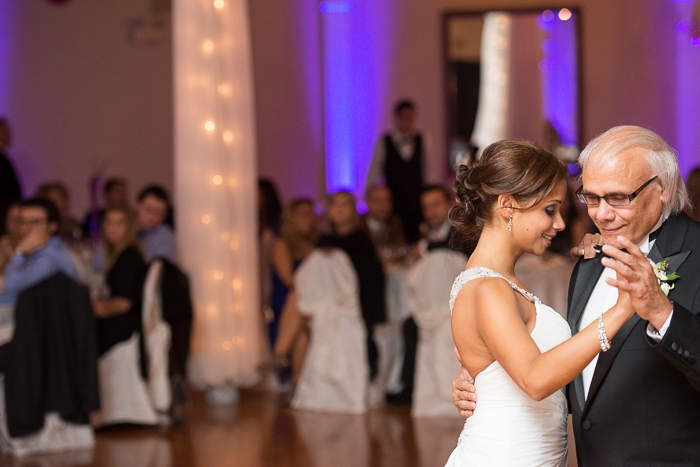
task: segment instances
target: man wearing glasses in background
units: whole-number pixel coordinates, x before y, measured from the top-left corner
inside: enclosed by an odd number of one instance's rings
[[[19,203],[19,222],[21,226],[21,239],[4,271],[4,286],[0,293],[0,303],[9,304],[15,304],[21,292],[60,272],[65,274],[75,280],[79,279],[77,271],[67,248],[55,234],[58,228],[59,214],[54,204],[47,200],[35,198]]]
[[[567,388],[569,409],[572,414],[579,467],[646,465],[687,466],[700,464],[700,224],[683,214],[688,197],[680,175],[675,153],[657,134],[639,127],[623,126],[613,128],[590,142],[579,158],[582,169],[582,186],[576,194],[601,233],[588,238],[571,252],[581,257],[572,274],[569,290],[568,322],[574,334],[595,320],[617,300],[617,286],[629,292],[636,312],[612,341],[609,350],[602,352]],[[464,416],[469,416],[475,405],[474,387],[467,381],[471,378],[464,371],[453,383],[454,402]]]

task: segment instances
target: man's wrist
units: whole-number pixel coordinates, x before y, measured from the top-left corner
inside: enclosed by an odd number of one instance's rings
[[[673,302],[669,302],[668,311],[664,312],[660,312],[650,319],[649,322],[653,328],[660,332],[663,328],[664,332],[668,324],[669,318],[672,314],[674,310]]]

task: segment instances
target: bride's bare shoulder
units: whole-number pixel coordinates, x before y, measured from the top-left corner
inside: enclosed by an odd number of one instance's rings
[[[477,313],[482,310],[510,308],[517,306],[517,297],[514,290],[508,282],[502,278],[498,277],[479,277],[471,280],[465,284],[457,294],[455,300],[453,313]]]

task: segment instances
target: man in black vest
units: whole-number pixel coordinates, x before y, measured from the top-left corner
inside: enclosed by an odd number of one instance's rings
[[[568,387],[569,408],[572,414],[579,466],[700,466],[700,285],[700,225],[682,212],[688,201],[674,152],[658,135],[639,126],[614,127],[590,142],[579,158],[583,183],[576,196],[588,206],[589,215],[599,229],[604,257],[592,255],[590,243],[575,249],[574,254],[585,255],[577,264],[570,278],[568,320],[574,334],[599,316],[617,296],[616,286],[630,293],[636,313],[618,332],[607,351],[600,354]],[[454,401],[465,417],[474,407],[474,396],[462,391],[472,389],[463,375],[453,382]]]
[[[416,108],[414,102],[407,100],[402,100],[396,104],[394,112],[396,130],[389,134],[384,135],[376,144],[373,158],[368,175],[366,187],[379,184],[383,181],[391,191],[394,202],[394,210],[399,216],[404,227],[407,239],[411,243],[415,243],[420,237],[419,227],[422,220],[420,204],[420,196],[423,185],[425,150],[423,138],[415,129]]]

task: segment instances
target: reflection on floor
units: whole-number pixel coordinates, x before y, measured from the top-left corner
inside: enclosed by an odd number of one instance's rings
[[[202,393],[194,393],[188,420],[183,427],[166,429],[121,427],[98,431],[96,450],[16,459],[8,456],[0,456],[0,467],[79,467],[88,466],[111,467],[360,467],[431,467],[444,465],[456,442],[463,423],[457,414],[451,419],[411,419],[408,407],[386,407],[362,416],[336,415],[295,411],[281,407],[274,394],[255,391],[243,391],[238,405],[229,407],[208,407]]]

